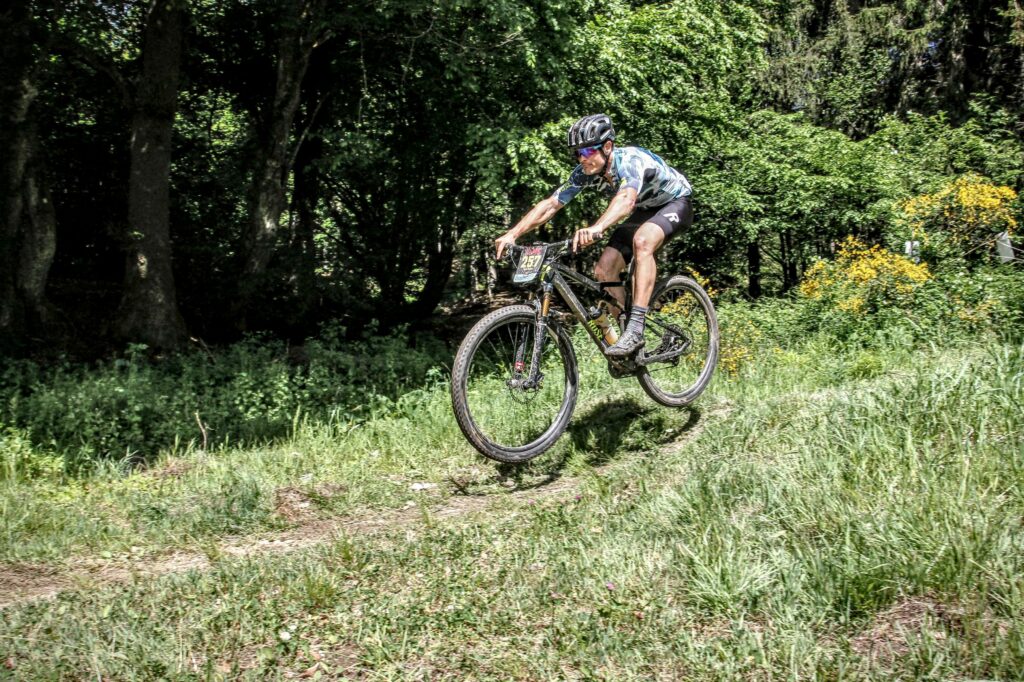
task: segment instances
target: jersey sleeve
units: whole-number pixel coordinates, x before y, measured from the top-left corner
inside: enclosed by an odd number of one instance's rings
[[[617,187],[615,188],[617,192],[629,187],[635,189],[638,195],[642,189],[644,178],[644,169],[641,159],[635,155],[624,156],[617,170],[620,179]]]
[[[565,183],[556,188],[551,196],[553,197],[562,205],[569,203],[587,184],[586,177],[581,165],[577,165]]]

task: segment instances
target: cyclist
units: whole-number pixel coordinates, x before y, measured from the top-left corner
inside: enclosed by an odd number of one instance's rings
[[[615,147],[616,135],[610,118],[602,113],[583,117],[573,124],[568,131],[568,144],[574,162],[579,162],[566,182],[532,208],[516,225],[495,241],[498,257],[521,236],[545,223],[584,188],[594,188],[611,199],[607,209],[592,226],[577,230],[573,237],[573,249],[590,246],[613,226],[626,219],[614,232],[595,267],[595,277],[602,282],[617,281],[631,259],[636,259],[633,276],[633,305],[628,323],[620,339],[605,352],[610,356],[628,356],[643,346],[645,317],[656,278],[655,254],[678,230],[690,227],[693,219],[690,197],[692,190],[688,179],[648,149],[632,146]],[[623,287],[615,287],[608,290],[621,306],[625,301]],[[612,310],[617,319],[621,310]]]

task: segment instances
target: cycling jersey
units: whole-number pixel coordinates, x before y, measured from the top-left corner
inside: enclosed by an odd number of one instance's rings
[[[688,196],[693,192],[690,184],[683,174],[671,167],[661,158],[649,150],[639,147],[626,146],[613,148],[610,172],[613,183],[607,182],[603,173],[592,175],[585,174],[580,164],[574,169],[566,182],[556,189],[552,195],[561,205],[568,204],[584,187],[593,187],[606,196],[611,197],[623,188],[632,187],[638,192],[636,205],[638,209],[659,207],[683,196]]]

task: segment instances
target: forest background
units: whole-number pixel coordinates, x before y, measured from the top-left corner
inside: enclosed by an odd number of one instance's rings
[[[389,0],[359,4],[310,0],[10,1],[0,9],[0,574],[0,679],[43,679],[1019,679],[1024,660],[1024,269],[1019,258],[1024,172],[1024,8],[1021,1],[692,0],[652,4],[617,0]],[[579,115],[610,113],[623,143],[652,148],[692,180],[696,223],[659,254],[661,271],[691,271],[713,293],[722,347],[715,379],[696,403],[678,411],[654,407],[631,378],[614,381],[582,329],[575,330],[581,396],[568,431],[550,451],[521,467],[492,466],[469,445],[453,420],[447,379],[456,344],[470,323],[509,299],[505,271],[489,259],[495,238],[572,170],[563,135]],[[600,214],[600,198],[579,196],[537,238],[562,239]],[[598,248],[576,260],[590,269]]]
[[[212,437],[218,441],[274,437],[287,433],[299,413],[356,418],[447,366],[460,332],[508,276],[490,260],[494,239],[562,181],[573,165],[563,144],[566,127],[582,113],[610,113],[623,144],[640,144],[664,156],[693,182],[696,224],[661,254],[662,271],[694,268],[714,290],[723,315],[723,364],[736,370],[770,339],[799,338],[822,330],[846,340],[903,324],[917,340],[960,334],[934,325],[952,320],[967,329],[1018,329],[1024,309],[1019,262],[999,264],[993,238],[1016,229],[1024,171],[1024,10],[1018,0],[987,2],[593,2],[402,1],[352,5],[319,1],[13,2],[3,12],[2,75],[0,278],[1,423],[75,466],[98,458],[144,462],[175,441]],[[599,197],[580,197],[537,236],[563,238],[601,213]],[[902,255],[906,241],[918,241],[922,271]],[[589,270],[598,249],[576,261]],[[728,322],[761,314],[757,325]]]
[[[232,342],[253,331],[299,343],[328,323],[344,325],[347,337],[430,319],[440,306],[484,289],[492,240],[565,178],[571,166],[563,144],[564,130],[579,115],[603,110],[614,118],[623,143],[653,148],[692,179],[697,225],[667,253],[669,265],[690,264],[720,288],[752,299],[789,292],[816,258],[829,255],[847,234],[902,250],[907,234],[902,201],[939,190],[967,172],[1019,192],[1024,164],[1024,11],[1018,1],[932,2],[763,1],[719,3],[393,1],[362,4],[299,0],[280,2],[174,2],[13,2],[2,13],[2,230],[0,234],[0,337],[7,353],[52,357],[61,352],[89,360],[138,342],[156,351]],[[567,235],[599,214],[599,201],[578,201],[541,236]],[[1020,205],[1004,198],[1012,216]]]

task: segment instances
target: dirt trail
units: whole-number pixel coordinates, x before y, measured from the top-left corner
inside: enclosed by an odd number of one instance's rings
[[[309,520],[285,531],[227,538],[205,551],[176,551],[159,557],[104,559],[89,557],[75,558],[60,566],[25,564],[0,564],[0,608],[41,599],[49,599],[66,590],[91,589],[115,583],[130,582],[135,576],[150,578],[191,570],[207,570],[218,557],[245,557],[286,553],[312,547],[329,541],[340,533],[370,534],[423,523],[425,515],[435,522],[485,510],[492,503],[509,499],[525,503],[573,493],[580,488],[581,479],[566,476],[535,487],[511,491],[506,495],[453,495],[442,504],[424,508],[418,505],[392,510],[378,510],[348,517]],[[709,410],[677,440],[662,447],[661,454],[675,452],[699,436],[709,419],[729,412],[729,406],[719,406]],[[621,464],[613,463],[593,468],[596,473],[608,471]]]
[[[62,591],[95,587],[112,583],[129,582],[136,576],[152,577],[191,570],[208,570],[217,557],[241,557],[292,552],[327,542],[342,532],[362,534],[374,533],[423,522],[424,514],[421,507],[413,506],[402,509],[376,511],[357,516],[307,521],[285,531],[221,539],[219,544],[205,552],[177,551],[159,557],[111,559],[83,558],[67,563],[64,567],[16,564],[0,567],[0,608],[32,600],[52,598]],[[454,496],[442,505],[426,509],[431,519],[439,520],[483,510],[495,499],[491,496]],[[508,496],[514,499],[536,499],[569,492],[578,487],[578,480],[568,478],[557,480],[544,488],[510,492]]]

